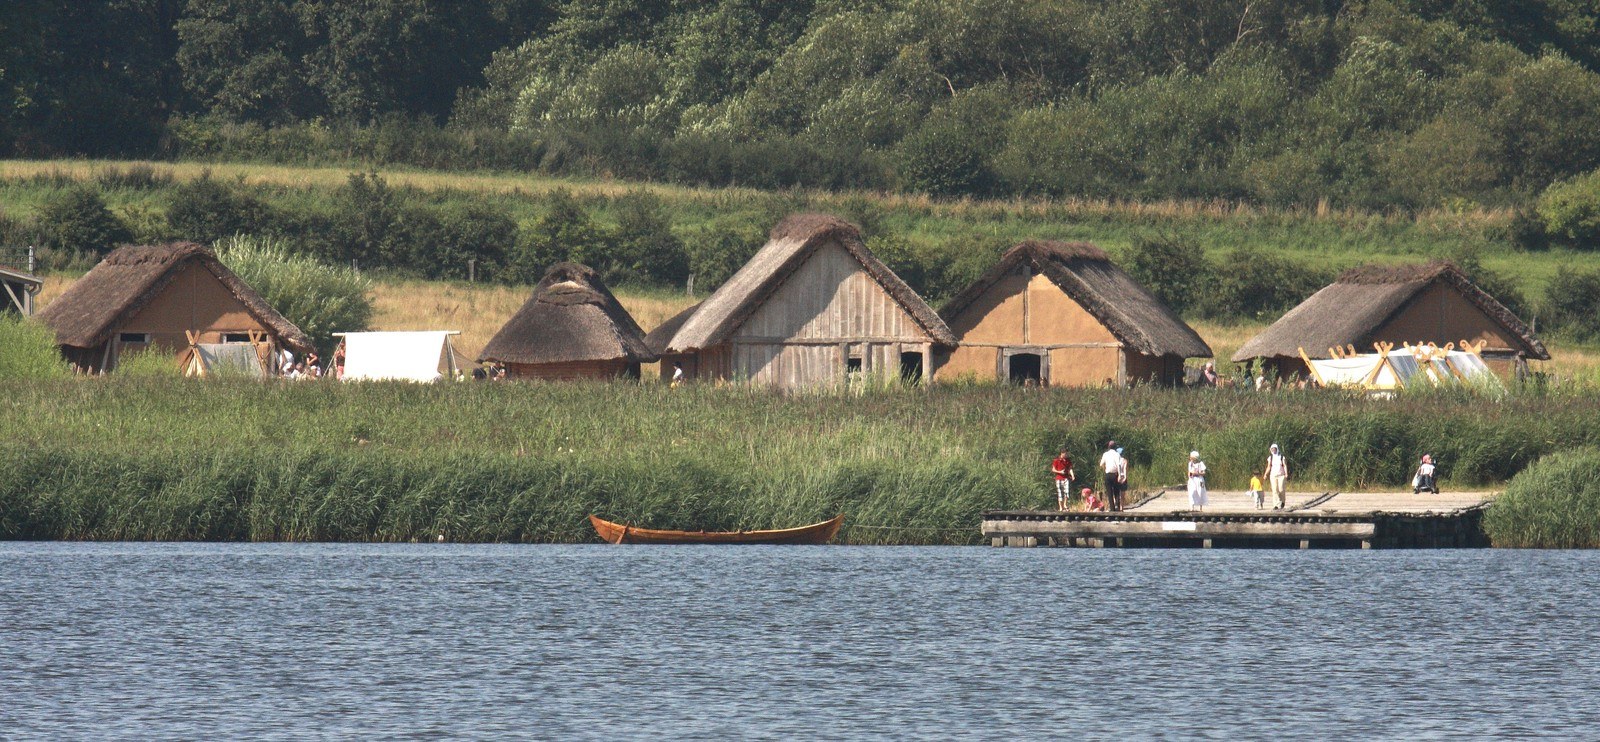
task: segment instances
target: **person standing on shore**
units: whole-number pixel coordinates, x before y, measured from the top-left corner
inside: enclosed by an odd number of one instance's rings
[[[1282,454],[1279,445],[1273,442],[1269,449],[1269,456],[1267,460],[1265,473],[1274,497],[1274,510],[1283,510],[1286,506],[1286,487],[1289,474],[1289,470],[1286,459]]]
[[[1114,511],[1121,512],[1125,506],[1125,498],[1128,482],[1128,471],[1129,465],[1124,453],[1123,448],[1119,447],[1116,452],[1118,458],[1117,469],[1117,485]]]
[[[1059,511],[1066,511],[1071,498],[1073,481],[1075,477],[1072,460],[1071,460],[1066,447],[1062,447],[1059,453],[1051,462],[1051,472],[1054,476],[1056,493]]]
[[[1191,451],[1189,456],[1187,486],[1190,504],[1193,510],[1200,510],[1206,505],[1208,500],[1205,476],[1206,476],[1206,465],[1201,459],[1198,451]]]
[[[1118,480],[1121,463],[1121,457],[1115,440],[1107,442],[1107,449],[1103,455],[1100,463],[1104,476],[1104,487],[1107,508],[1113,511],[1118,510]]]

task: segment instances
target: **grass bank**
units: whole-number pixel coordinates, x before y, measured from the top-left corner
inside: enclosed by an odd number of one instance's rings
[[[1012,242],[1028,239],[1092,240],[1118,254],[1140,238],[1163,236],[1185,239],[1213,252],[1245,247],[1265,250],[1309,266],[1332,270],[1370,261],[1393,262],[1453,255],[1464,249],[1478,251],[1484,266],[1512,278],[1528,296],[1540,296],[1550,279],[1570,265],[1582,264],[1588,256],[1565,250],[1522,252],[1512,249],[1507,236],[1512,217],[1510,210],[1481,208],[1380,212],[1356,209],[1284,209],[1229,202],[1197,201],[1134,202],[1069,198],[945,199],[891,193],[794,190],[777,192],[735,187],[703,188],[643,182],[554,177],[519,173],[442,171],[387,167],[382,174],[391,185],[419,189],[436,202],[471,202],[497,205],[522,223],[532,223],[544,210],[545,197],[558,187],[574,194],[603,224],[616,221],[615,200],[634,190],[646,190],[661,198],[674,228],[688,234],[726,224],[752,224],[764,230],[789,212],[812,209],[836,212],[861,224],[869,235],[892,235],[918,243],[936,244],[975,238]],[[0,161],[0,208],[13,219],[30,218],[57,189],[78,182],[98,182],[109,205],[131,223],[159,223],[170,205],[169,185],[209,175],[258,187],[263,198],[289,211],[319,209],[363,163],[316,167],[234,162],[165,162],[89,160]],[[130,183],[128,172],[148,174]]]
[[[583,517],[590,512],[643,525],[715,529],[792,525],[846,513],[845,540],[856,543],[972,543],[981,509],[1045,505],[1051,497],[1045,475],[1049,455],[1062,444],[1086,462],[1109,436],[1126,443],[1136,489],[1178,483],[1188,449],[1205,452],[1216,488],[1239,487],[1272,441],[1284,445],[1303,483],[1348,490],[1401,485],[1422,451],[1440,458],[1447,487],[1497,486],[1547,453],[1600,444],[1600,396],[1519,394],[1495,405],[1467,395],[1433,394],[1377,403],[1339,394],[959,388],[862,388],[807,395],[782,395],[750,388],[604,384],[376,384],[211,382],[115,378],[1,383],[0,539],[428,540],[440,533],[461,541],[587,541],[593,538]]]

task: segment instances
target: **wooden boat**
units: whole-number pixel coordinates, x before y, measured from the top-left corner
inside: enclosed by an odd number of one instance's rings
[[[829,520],[801,527],[785,529],[723,532],[663,530],[641,528],[610,522],[593,515],[588,517],[600,537],[609,543],[652,544],[825,544],[834,538],[842,525],[843,514]]]

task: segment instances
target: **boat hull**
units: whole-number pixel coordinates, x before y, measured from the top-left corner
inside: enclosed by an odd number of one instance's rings
[[[772,530],[721,532],[683,531],[639,528],[610,522],[593,515],[588,516],[597,533],[604,541],[615,544],[824,544],[836,536],[842,524],[842,514],[830,520],[796,528]]]

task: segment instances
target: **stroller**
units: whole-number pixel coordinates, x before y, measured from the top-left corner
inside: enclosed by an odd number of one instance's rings
[[[1435,466],[1430,455],[1423,455],[1416,473],[1413,478],[1413,494],[1418,494],[1425,491],[1435,494],[1440,494],[1436,483]]]

